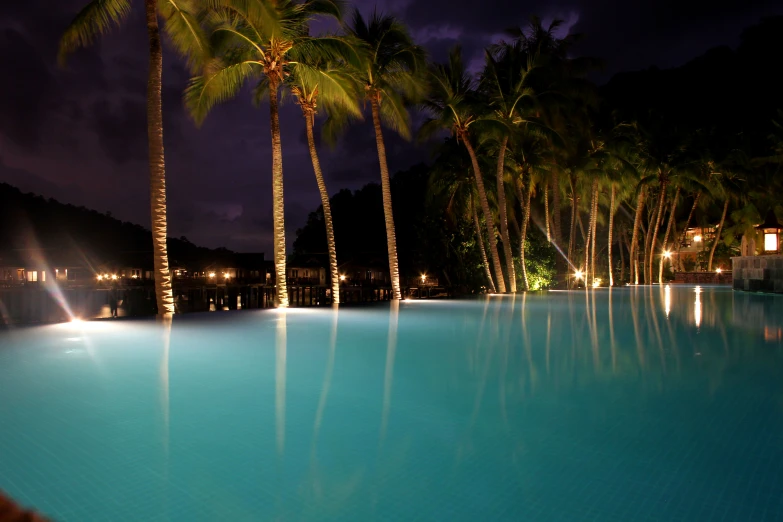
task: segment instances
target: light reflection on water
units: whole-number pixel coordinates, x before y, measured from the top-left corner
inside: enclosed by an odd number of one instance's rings
[[[261,311],[183,316],[166,325],[142,320],[18,329],[0,335],[0,488],[58,520],[121,519],[218,520],[369,520],[390,518],[436,520],[638,520],[640,505],[651,518],[698,520],[754,520],[783,518],[779,491],[783,486],[783,378],[783,298],[739,293],[720,287],[638,287],[485,297],[470,301],[416,301],[400,305],[334,310]],[[83,343],[90,355],[63,356]],[[715,491],[721,492],[721,504],[715,509]]]

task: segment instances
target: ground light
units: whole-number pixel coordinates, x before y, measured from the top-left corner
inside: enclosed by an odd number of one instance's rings
[[[663,253],[664,258],[668,258],[667,259],[671,258],[672,253],[668,250]]]
[[[584,275],[582,270],[576,270],[574,274],[575,279],[580,280],[583,278],[583,274]]]

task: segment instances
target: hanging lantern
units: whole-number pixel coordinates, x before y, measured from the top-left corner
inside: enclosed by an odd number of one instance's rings
[[[763,234],[764,238],[763,243],[763,252],[766,254],[778,253],[780,250],[780,239],[782,228],[774,212],[771,208],[767,215],[764,223],[755,227],[759,231]]]

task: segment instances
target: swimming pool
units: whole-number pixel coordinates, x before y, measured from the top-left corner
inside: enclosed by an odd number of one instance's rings
[[[417,301],[341,310],[295,309],[196,314],[176,317],[170,329],[149,320],[106,321],[15,329],[0,332],[0,490],[56,520],[512,520],[516,521],[783,520],[783,297],[736,293],[721,287],[639,287],[482,298],[470,301]]]

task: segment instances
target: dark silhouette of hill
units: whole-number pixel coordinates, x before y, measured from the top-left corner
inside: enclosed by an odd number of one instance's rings
[[[26,194],[7,184],[0,182],[0,251],[23,249],[70,250],[77,249],[86,255],[102,261],[118,261],[126,257],[138,258],[140,254],[151,253],[152,247],[151,232],[142,226],[116,219],[110,213],[102,214],[94,210],[67,204],[32,194]],[[225,249],[210,249],[197,246],[183,237],[167,239],[170,263],[187,264],[215,258],[216,254],[223,255],[232,253]]]

